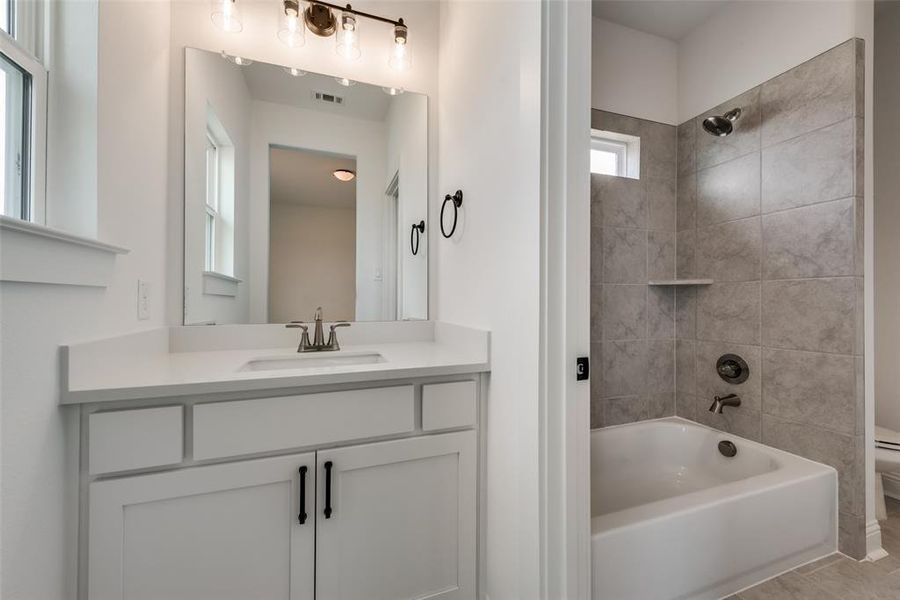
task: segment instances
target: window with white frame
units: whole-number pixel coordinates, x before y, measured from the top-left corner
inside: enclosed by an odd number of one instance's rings
[[[207,111],[207,122],[205,156],[205,188],[204,207],[205,227],[204,270],[208,272],[234,276],[234,191],[235,185],[234,146],[225,128],[210,106]]]
[[[206,212],[205,229],[205,271],[214,272],[216,266],[215,253],[215,240],[216,220],[218,216],[219,194],[218,190],[219,166],[219,151],[211,132],[207,131],[206,160],[206,182],[205,205]]]
[[[19,219],[43,222],[44,202],[44,189],[47,71],[38,57],[41,8],[42,4],[34,0],[0,0],[0,108],[0,189],[3,193],[0,214]]]
[[[591,136],[590,159],[590,173],[633,178],[639,178],[640,148],[640,137],[632,136],[608,131],[592,130]]]

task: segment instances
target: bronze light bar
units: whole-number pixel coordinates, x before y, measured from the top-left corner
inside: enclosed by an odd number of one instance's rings
[[[405,43],[407,28],[402,18],[394,20],[354,9],[350,3],[343,6],[320,0],[312,0],[309,5],[303,13],[304,21],[311,32],[322,37],[328,37],[334,34],[337,28],[337,19],[332,11],[338,11],[343,14],[350,14],[389,24],[395,26],[395,38],[402,38]],[[291,10],[294,14],[299,14],[299,0],[284,0],[285,11]]]

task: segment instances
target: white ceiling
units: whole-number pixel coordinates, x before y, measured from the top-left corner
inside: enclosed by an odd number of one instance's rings
[[[347,87],[338,84],[333,77],[311,73],[298,77],[287,74],[281,66],[258,62],[241,68],[249,93],[254,99],[374,121],[384,121],[392,98],[383,91],[381,87],[362,83]],[[338,106],[315,100],[313,96],[315,90],[343,97],[344,103]]]
[[[678,42],[730,0],[592,0],[592,12],[594,17],[601,19]]]
[[[356,179],[346,182],[339,181],[333,175],[333,170],[340,169],[356,171],[356,159],[326,153],[274,147],[270,148],[270,202],[279,203],[336,208],[356,208]]]

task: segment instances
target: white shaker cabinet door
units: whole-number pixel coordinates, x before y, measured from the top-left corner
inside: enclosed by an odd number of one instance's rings
[[[315,453],[302,454],[144,475],[91,483],[89,491],[89,539],[88,598],[94,600],[314,600]],[[301,523],[301,468],[305,466],[305,523]]]
[[[466,432],[429,436],[317,452],[316,561],[316,595],[318,600],[392,600],[422,598],[446,600],[469,600],[475,597],[476,539],[476,432]]]

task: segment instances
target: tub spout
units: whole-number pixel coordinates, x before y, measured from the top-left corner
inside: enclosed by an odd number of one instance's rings
[[[730,394],[723,397],[715,396],[714,401],[710,407],[709,411],[716,414],[722,414],[724,407],[728,406],[731,407],[739,407],[741,403],[740,397],[735,394]]]

